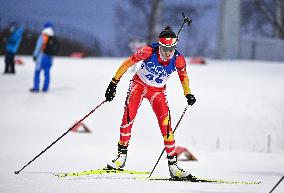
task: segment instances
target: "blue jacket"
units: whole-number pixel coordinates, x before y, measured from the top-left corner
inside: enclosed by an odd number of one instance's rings
[[[36,70],[38,71],[42,69],[43,68],[50,68],[52,64],[53,60],[52,56],[44,53],[41,49],[44,43],[43,35],[41,34],[38,38],[35,49],[34,48],[33,56],[36,57]]]
[[[33,56],[38,57],[39,56],[41,52],[41,48],[43,44],[43,37],[44,36],[40,35],[37,40],[36,46],[33,53]]]
[[[12,53],[16,54],[18,50],[22,37],[22,35],[24,30],[23,28],[19,28],[15,30],[11,35],[8,40],[6,47],[6,51]]]

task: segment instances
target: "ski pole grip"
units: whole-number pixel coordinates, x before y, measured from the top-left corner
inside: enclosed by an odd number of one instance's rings
[[[184,19],[184,23],[188,23],[188,27],[192,22],[192,20],[185,16],[184,12],[182,12],[182,15]]]

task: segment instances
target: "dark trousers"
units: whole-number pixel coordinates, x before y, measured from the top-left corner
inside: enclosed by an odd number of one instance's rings
[[[5,57],[5,66],[4,73],[13,73],[14,75],[15,71],[15,61],[14,63],[15,54],[10,52],[6,52]]]

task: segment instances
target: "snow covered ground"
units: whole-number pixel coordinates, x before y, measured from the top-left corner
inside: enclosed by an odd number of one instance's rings
[[[261,181],[261,185],[235,185],[213,184],[138,181],[123,179],[98,179],[93,177],[57,179],[51,173],[78,171],[101,168],[116,155],[116,145],[118,140],[120,123],[123,111],[123,106],[129,81],[133,74],[128,71],[119,84],[116,97],[113,102],[105,104],[83,122],[92,130],[91,134],[70,132],[55,145],[31,164],[18,175],[13,174],[33,158],[103,100],[106,87],[123,59],[119,58],[98,58],[78,59],[56,58],[51,73],[51,88],[49,93],[43,93],[33,94],[28,91],[32,84],[34,65],[30,57],[22,57],[24,65],[16,67],[17,75],[0,75],[0,121],[1,125],[0,146],[0,193],[18,193],[35,192],[42,193],[59,192],[78,193],[103,192],[128,193],[132,192],[195,193],[268,193],[284,173],[284,63],[249,61],[230,61],[208,60],[207,65],[192,65],[187,68],[191,81],[191,88],[197,99],[197,103],[188,109],[175,135],[177,145],[186,147],[200,160],[195,162],[180,162],[181,166],[198,176],[231,180]],[[145,100],[142,104],[134,124],[132,139],[129,149],[129,154],[126,168],[145,171],[151,171],[163,147],[157,122],[148,102]],[[175,73],[168,84],[167,93],[172,115],[173,128],[186,106],[181,85]],[[167,160],[162,158],[153,175],[160,176],[168,176]],[[277,193],[284,193],[283,181],[273,192]],[[3,72],[4,58],[0,57],[0,68]]]

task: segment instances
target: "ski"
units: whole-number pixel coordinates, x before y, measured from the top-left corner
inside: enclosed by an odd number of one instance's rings
[[[122,170],[114,169],[102,168],[104,169],[89,170],[81,172],[77,172],[63,173],[56,173],[52,175],[54,175],[61,178],[63,177],[80,176],[94,175],[105,174],[137,174],[146,174],[144,175],[150,174],[150,172],[146,172],[131,170]]]
[[[152,177],[148,178],[148,180],[153,181],[168,181],[185,182],[193,182],[206,183],[210,183],[227,184],[259,184],[262,182],[246,181],[237,181],[231,180],[213,179],[206,178],[195,176],[190,177],[192,178],[184,178],[178,179],[174,178],[160,177]],[[138,179],[140,178],[138,177],[137,177]]]
[[[90,170],[80,172],[60,173],[52,174],[60,178],[67,177],[86,176],[90,175],[94,175],[98,177],[98,179],[101,174],[130,174],[135,176],[129,177],[120,178],[123,179],[143,180],[150,181],[168,181],[179,182],[208,183],[229,184],[259,184],[262,182],[246,181],[236,181],[232,180],[214,179],[200,177],[196,176],[192,176],[191,178],[178,178],[158,177],[151,177],[143,176],[150,174],[150,172],[146,172],[133,170],[122,170],[103,168],[104,169]],[[106,176],[102,176],[103,179],[107,178]],[[119,178],[123,176],[116,176],[119,177],[115,179],[121,179]],[[109,179],[113,179],[113,176],[112,178]]]

